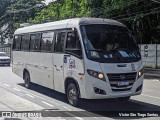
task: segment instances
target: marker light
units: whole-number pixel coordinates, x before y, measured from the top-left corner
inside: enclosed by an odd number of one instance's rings
[[[106,81],[105,80],[105,78],[103,73],[91,70],[87,70],[88,74],[93,77],[98,79]]]
[[[143,67],[138,73],[138,80],[143,74]]]
[[[137,74],[140,76],[142,76],[142,72],[141,71]]]

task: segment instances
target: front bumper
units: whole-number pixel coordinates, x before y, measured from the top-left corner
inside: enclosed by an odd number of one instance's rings
[[[143,86],[143,81],[144,75],[142,75],[137,81],[136,79],[131,89],[127,91],[112,91],[110,84],[110,83],[105,81],[99,80],[95,78],[91,77],[88,75],[87,74],[87,78],[92,78],[87,80],[86,79],[85,94],[85,99],[98,99],[113,98],[124,97],[138,95],[142,93],[142,89],[141,86]],[[96,94],[95,91],[95,89],[93,88],[98,88],[104,91],[105,91],[106,94],[105,95],[103,94],[104,95],[100,94]],[[139,88],[141,89],[138,89]]]

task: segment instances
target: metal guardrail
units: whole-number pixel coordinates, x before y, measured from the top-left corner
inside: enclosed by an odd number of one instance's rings
[[[11,56],[11,46],[0,46],[0,52],[5,52],[10,58]]]

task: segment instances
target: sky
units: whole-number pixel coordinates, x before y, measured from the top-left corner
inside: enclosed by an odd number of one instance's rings
[[[47,5],[52,2],[57,1],[55,0],[44,0],[45,4]]]

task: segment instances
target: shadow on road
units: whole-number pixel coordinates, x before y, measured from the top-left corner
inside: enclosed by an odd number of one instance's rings
[[[101,115],[99,116],[105,117],[106,115],[105,113],[112,111],[113,112],[130,112],[128,111],[135,112],[142,112],[144,111],[151,112],[155,113],[153,112],[159,111],[160,114],[160,104],[159,106],[151,104],[152,103],[147,103],[135,100],[132,100],[132,97],[131,100],[125,102],[119,101],[115,99],[111,99],[95,100],[89,100],[81,99],[78,108],[82,109],[86,111],[89,111],[94,118],[94,116],[93,114]],[[67,103],[66,95],[63,94],[58,92],[41,86],[34,84],[33,83],[30,89],[32,90],[40,93],[46,95],[51,98],[56,99],[62,102]],[[24,87],[24,84],[21,83],[17,84]],[[138,118],[143,118],[144,117],[140,117]],[[112,117],[110,118],[114,118],[116,117]],[[131,119],[130,116],[129,119]],[[138,117],[136,117],[137,120]],[[126,118],[127,120],[127,117]]]

